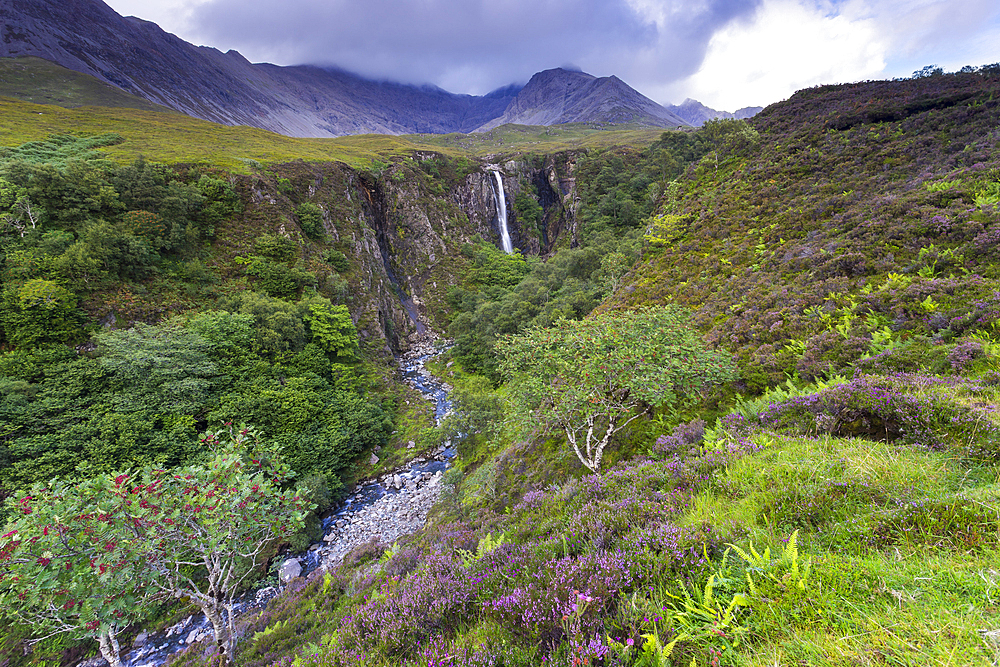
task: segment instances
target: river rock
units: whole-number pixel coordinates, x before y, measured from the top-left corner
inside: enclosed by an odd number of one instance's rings
[[[278,573],[279,579],[283,584],[287,584],[294,579],[300,576],[302,571],[301,563],[297,559],[291,558],[282,563]]]
[[[142,631],[137,635],[133,641],[132,646],[138,648],[145,646],[149,639],[149,633],[146,631]]]
[[[190,645],[198,641],[201,630],[197,628],[189,633],[186,639],[186,644]]]
[[[373,466],[379,463],[380,460],[379,457],[372,453],[369,462],[369,464]]]

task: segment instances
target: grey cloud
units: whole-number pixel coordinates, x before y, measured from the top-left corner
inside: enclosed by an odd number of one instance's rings
[[[712,34],[731,21],[751,16],[762,0],[465,0],[422,0],[411,2],[388,0],[210,0],[192,12],[192,28],[208,42],[222,48],[234,48],[253,59],[286,64],[314,64],[335,66],[372,78],[437,85],[453,92],[481,93],[514,82],[524,82],[535,72],[569,62],[597,76],[615,74],[642,91],[644,85],[656,87],[689,75],[698,69]]]

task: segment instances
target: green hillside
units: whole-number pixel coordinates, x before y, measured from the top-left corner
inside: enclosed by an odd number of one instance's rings
[[[167,109],[102,82],[91,76],[72,71],[38,57],[19,57],[15,58],[0,58],[0,97],[8,97],[35,104],[54,105],[65,108],[88,107],[127,108],[151,111],[168,111]]]
[[[34,481],[114,478],[123,468],[199,466],[208,455],[197,433],[221,423],[253,424],[274,456],[298,471],[301,491],[327,506],[357,480],[386,472],[403,459],[454,438],[459,449],[427,528],[390,544],[374,540],[352,551],[336,569],[293,580],[267,607],[238,619],[235,664],[248,667],[408,666],[983,665],[1000,661],[1000,337],[1000,250],[1000,66],[953,74],[813,88],[766,109],[751,121],[713,121],[696,132],[505,127],[480,135],[300,140],[145,110],[45,106],[3,99],[0,199],[4,221],[0,273],[0,480],[10,523],[22,516],[16,501]],[[421,297],[430,323],[455,344],[429,366],[453,386],[454,414],[435,427],[422,400],[398,384],[391,354],[407,345],[400,296]],[[552,242],[547,257],[502,254],[459,203],[480,195],[492,207],[486,164],[505,163],[511,223],[522,241]],[[14,666],[66,664],[97,651],[95,642],[59,636],[30,644],[38,629],[11,617],[0,631],[0,649]],[[167,627],[193,608],[185,600],[138,609],[146,620],[120,630],[124,646],[141,630]],[[170,659],[172,666],[219,665],[216,644],[202,640]],[[299,549],[317,536],[314,515],[292,540]],[[47,568],[45,554],[27,565]]]
[[[812,89],[768,109],[751,123],[713,123],[700,135],[717,148],[669,186],[656,215],[647,220],[641,258],[598,310],[613,317],[616,309],[666,303],[687,305],[710,342],[735,354],[739,376],[733,383],[617,435],[602,471],[588,475],[560,433],[489,428],[465,443],[437,523],[414,539],[361,552],[335,572],[303,582],[249,623],[240,665],[270,665],[293,656],[295,665],[427,664],[760,665],[988,664],[1000,656],[995,613],[1000,525],[997,401],[995,228],[1000,164],[995,128],[1000,118],[1000,78],[989,69],[980,73]],[[482,424],[489,389],[449,371],[460,388],[458,420]],[[510,307],[523,308],[546,283],[544,269],[509,282]],[[504,373],[504,394],[521,389]],[[476,356],[457,347],[464,364]]]

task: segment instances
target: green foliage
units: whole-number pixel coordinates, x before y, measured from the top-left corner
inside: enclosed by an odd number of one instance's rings
[[[9,501],[9,508],[16,518],[7,525],[8,531],[0,540],[0,598],[4,612],[28,624],[37,632],[70,633],[73,638],[92,638],[100,641],[101,652],[112,665],[120,665],[117,635],[129,624],[142,620],[161,594],[151,583],[152,572],[135,552],[137,538],[132,524],[134,515],[117,489],[122,479],[108,476],[70,484],[54,481],[48,486],[36,485],[23,499]]]
[[[735,377],[735,368],[726,354],[710,351],[689,326],[689,314],[679,307],[660,307],[633,311],[604,313],[582,321],[562,320],[549,329],[535,328],[522,335],[509,335],[500,339],[501,369],[510,386],[512,405],[509,417],[525,431],[552,428],[563,431],[581,462],[593,472],[599,468],[603,452],[613,436],[650,407],[681,404],[695,400],[704,390]]]
[[[214,235],[215,227],[219,225],[242,210],[242,203],[230,180],[225,180],[205,175],[201,175],[195,186],[204,198],[204,205],[200,212],[198,223],[208,236]]]
[[[213,395],[213,382],[219,371],[212,361],[213,345],[177,320],[169,323],[155,326],[140,324],[131,329],[99,334],[96,338],[102,366],[107,370],[110,387],[114,394],[113,407],[122,412],[142,412],[156,414],[197,414]]]
[[[452,405],[452,410],[442,422],[440,429],[445,439],[457,439],[460,435],[464,437],[472,437],[479,434],[488,439],[497,435],[502,424],[504,413],[503,399],[499,393],[493,389],[492,383],[484,376],[473,376],[455,384],[449,395]]]
[[[352,320],[347,307],[342,305],[330,306],[323,306],[315,304],[310,306],[310,314],[304,318],[309,325],[312,341],[331,356],[331,358],[341,362],[358,360],[359,352],[359,339],[357,330]]]
[[[504,544],[505,537],[502,533],[497,539],[494,539],[492,533],[488,533],[486,536],[480,539],[476,552],[460,549],[456,550],[462,559],[465,566],[468,567],[476,561],[480,560],[499,547]]]
[[[323,254],[323,260],[338,272],[344,273],[350,270],[350,264],[348,258],[343,252],[332,249],[328,249]]]
[[[310,202],[305,202],[296,207],[295,214],[300,227],[306,235],[313,238],[317,238],[323,234],[323,210],[318,206]]]
[[[587,316],[600,302],[601,298],[617,286],[635,257],[636,231],[625,235],[594,234],[587,247],[562,249],[546,262],[530,262],[520,270],[528,271],[511,287],[495,284],[476,285],[477,291],[454,289],[449,292],[448,299],[457,312],[449,327],[449,333],[456,341],[453,355],[468,370],[486,375],[495,382],[500,380],[494,348],[496,335],[520,332],[531,326],[547,326],[561,318],[578,319]],[[473,277],[480,276],[484,266],[480,255],[476,253]],[[485,254],[490,259],[500,252],[491,247]]]
[[[651,218],[644,239],[652,246],[657,247],[668,246],[675,242],[683,233],[683,220],[682,216],[664,213],[661,213]]]
[[[468,278],[475,284],[481,287],[493,287],[510,288],[517,284],[530,269],[524,257],[516,249],[514,253],[508,254],[488,243],[482,242],[470,249],[473,260],[473,268]]]
[[[263,234],[254,239],[254,248],[257,254],[263,257],[276,262],[288,262],[292,260],[297,256],[299,249],[298,244],[287,235],[279,234]]]
[[[176,249],[199,238],[198,226],[206,199],[197,185],[189,185],[176,178],[167,166],[138,159],[133,164],[111,171],[108,179],[126,210],[135,211],[145,211],[157,214],[162,221],[165,229],[162,235],[156,238],[159,249]]]
[[[68,134],[54,134],[43,140],[28,142],[16,147],[0,147],[0,164],[19,161],[38,164],[49,164],[57,166],[64,166],[73,161],[80,160],[95,160],[105,157],[97,149],[121,144],[124,140],[120,134],[114,133],[104,133],[106,134],[77,136]]]
[[[307,285],[315,284],[316,278],[315,274],[303,270],[296,267],[289,267],[282,263],[273,261],[263,257],[254,257],[246,268],[246,274],[256,278],[255,285],[264,293],[273,297],[292,297],[302,288]]]
[[[769,546],[762,554],[757,552],[751,542],[747,551],[734,544],[729,545],[747,565],[746,576],[750,593],[756,596],[758,587],[754,584],[753,574],[766,576],[771,582],[784,586],[793,586],[801,591],[805,590],[812,562],[808,560],[802,565],[799,561],[798,538],[797,530],[790,535],[779,559],[772,559]],[[784,574],[779,570],[785,570]]]
[[[2,304],[0,308],[0,322],[6,339],[19,348],[28,349],[47,344],[57,344],[69,342],[80,336],[80,320],[76,310],[76,298],[72,293],[51,280],[33,279],[18,287],[11,286],[4,290]]]
[[[518,220],[525,229],[538,228],[542,221],[543,210],[537,199],[537,193],[533,186],[529,189],[523,189],[518,191],[514,199],[514,209]]]

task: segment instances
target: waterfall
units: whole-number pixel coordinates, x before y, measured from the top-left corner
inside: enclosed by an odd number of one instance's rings
[[[502,246],[504,251],[509,254],[513,252],[513,248],[508,228],[506,202],[502,179],[501,175],[499,171],[492,171],[496,185],[494,192],[497,208],[498,219],[501,233]]]

